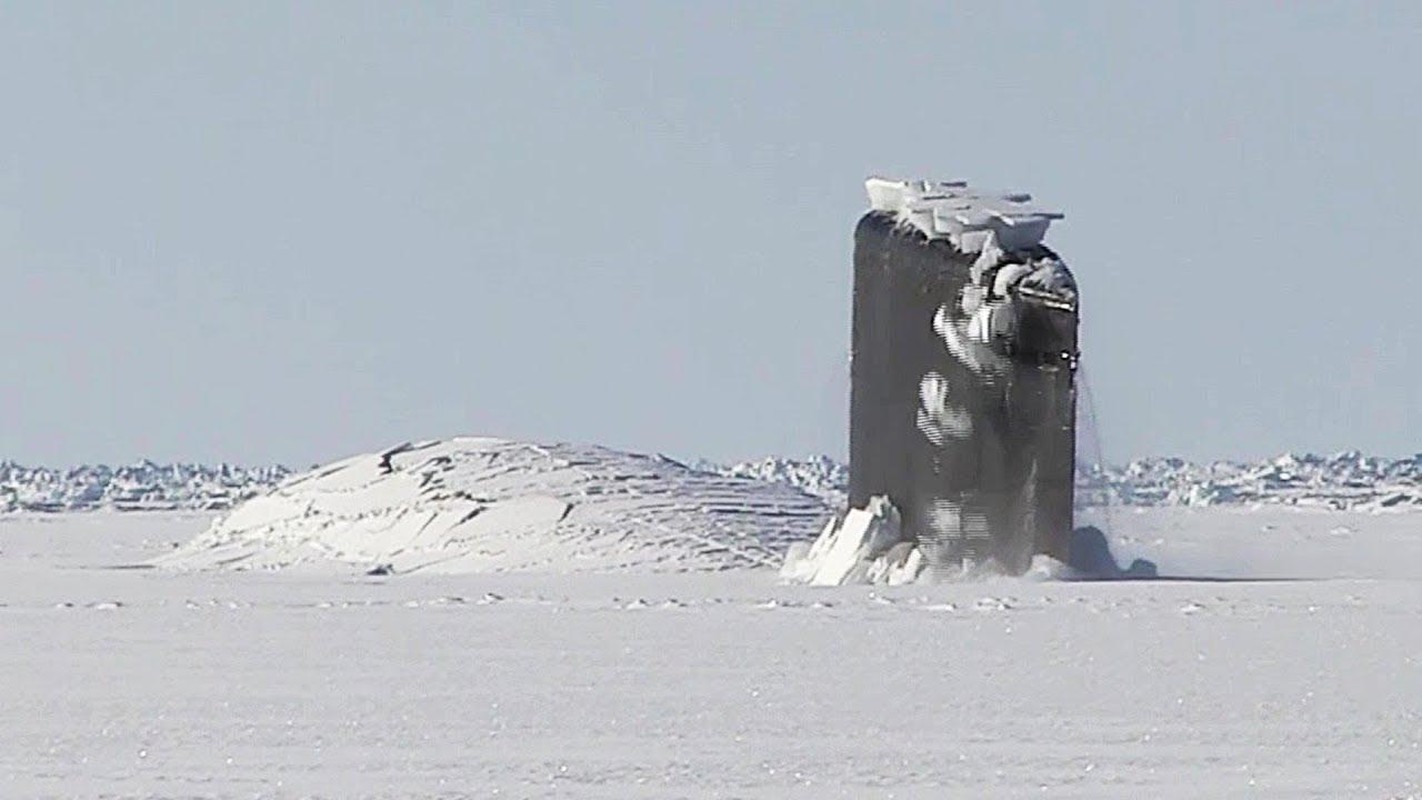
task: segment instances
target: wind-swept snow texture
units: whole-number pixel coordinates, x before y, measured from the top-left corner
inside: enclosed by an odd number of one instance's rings
[[[918,543],[934,573],[990,562],[1011,575],[1025,573],[1035,552],[1063,559],[1073,523],[1077,296],[1074,278],[1055,253],[1039,243],[1050,221],[1061,216],[1029,206],[1027,195],[976,192],[961,184],[868,180],[872,210],[861,219],[855,232],[850,432],[850,507],[862,509],[872,496],[887,496],[901,512],[904,533]]]
[[[490,438],[460,438],[398,447],[352,458],[289,479],[269,494],[244,503],[197,538],[157,563],[175,569],[230,568],[278,568],[330,560],[368,566],[381,572],[602,571],[682,571],[777,565],[789,542],[811,538],[827,512],[821,501],[792,487],[700,472],[663,457],[631,454],[594,446],[522,443]]]
[[[202,530],[206,518],[172,513],[0,514],[0,798],[142,798],[660,800],[683,797],[734,800],[1031,800],[1422,799],[1422,516],[1280,509],[1162,508],[1121,513],[1109,544],[1123,556],[1157,559],[1166,571],[1240,580],[1080,583],[999,578],[935,585],[817,587],[779,583],[767,569],[645,575],[524,573],[363,577],[355,570],[250,572],[95,569],[143,561]]]

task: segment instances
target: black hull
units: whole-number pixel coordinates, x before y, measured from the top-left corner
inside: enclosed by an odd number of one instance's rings
[[[1065,561],[1073,519],[1077,321],[1074,285],[1069,305],[1027,288],[1013,288],[1001,305],[1010,306],[1011,332],[994,338],[963,336],[971,321],[962,301],[965,286],[992,286],[996,269],[1057,259],[1042,245],[1006,254],[995,267],[973,267],[978,255],[959,252],[947,239],[929,239],[913,227],[896,225],[893,214],[872,211],[861,219],[855,235],[850,428],[850,505],[862,508],[873,495],[887,495],[900,510],[904,533],[918,543],[932,570],[950,570],[994,560],[1002,572],[1025,573],[1034,554],[1045,553]]]

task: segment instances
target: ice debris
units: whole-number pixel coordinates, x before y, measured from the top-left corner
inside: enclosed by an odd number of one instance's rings
[[[788,581],[819,586],[862,584],[900,585],[923,581],[935,582],[980,579],[1001,573],[992,562],[966,564],[951,573],[930,570],[925,556],[916,543],[902,537],[899,512],[887,498],[877,495],[862,509],[847,509],[830,520],[813,543],[797,542],[789,546],[779,574]],[[1124,568],[1115,561],[1104,533],[1093,526],[1073,530],[1066,563],[1042,554],[1035,556],[1025,578],[1029,580],[1102,580],[1147,579],[1158,577],[1156,564],[1139,558]]]
[[[924,561],[922,554],[913,543],[901,540],[899,512],[885,497],[873,497],[865,509],[850,509],[830,520],[812,545],[800,542],[791,545],[781,570],[781,576],[791,581],[827,586],[861,583],[897,585],[915,581],[923,569]]]

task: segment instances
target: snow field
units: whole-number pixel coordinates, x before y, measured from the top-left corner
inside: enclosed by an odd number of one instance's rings
[[[1265,797],[1422,797],[1422,520],[1404,515],[1156,509],[1113,519],[1113,544],[1122,556],[1153,557],[1167,574],[1183,563],[1225,578],[1303,573],[1306,581],[1061,583],[1001,579],[937,586],[823,588],[782,585],[767,568],[671,574],[510,572],[369,577],[351,563],[282,571],[105,569],[143,562],[204,530],[206,517],[164,514],[0,516],[0,685],[5,687],[0,735],[0,797],[538,797],[620,798]]]

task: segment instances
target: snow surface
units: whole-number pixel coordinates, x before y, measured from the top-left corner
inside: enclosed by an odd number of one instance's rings
[[[401,574],[418,571],[473,572],[540,569],[558,572],[624,570],[663,571],[777,565],[790,541],[812,538],[827,513],[821,501],[792,487],[701,472],[662,457],[631,454],[593,446],[523,443],[490,438],[458,438],[393,448],[344,460],[289,479],[270,493],[240,505],[201,536],[157,562],[168,569],[277,568],[335,560]]]
[[[1422,797],[1422,516],[1280,509],[1166,508],[1118,513],[1112,545],[1123,555],[1153,558],[1167,575],[1192,570],[1213,578],[1303,577],[1311,580],[1070,583],[1001,579],[937,586],[818,588],[780,584],[770,569],[674,574],[482,574],[367,577],[360,568],[330,561],[328,571],[243,572],[118,569],[147,561],[202,532],[210,516],[166,513],[17,514],[0,517],[0,797],[248,798],[952,798]]]

